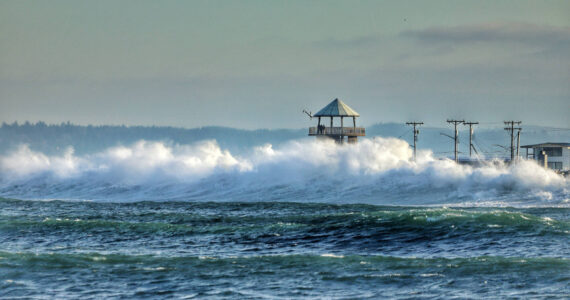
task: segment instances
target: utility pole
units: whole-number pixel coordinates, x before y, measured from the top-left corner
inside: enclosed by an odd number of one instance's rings
[[[457,125],[466,122],[463,120],[447,120],[448,123],[450,123],[454,124],[455,133],[454,138],[454,145],[455,143],[454,150],[454,157],[456,164],[458,161],[458,134]]]
[[[472,155],[472,150],[474,147],[472,143],[473,128],[472,127],[472,126],[480,123],[476,122],[465,122],[462,124],[470,126],[469,127],[469,155],[470,159]]]
[[[414,138],[413,143],[413,148],[414,152],[413,153],[413,158],[415,162],[416,160],[416,149],[417,137],[419,133],[419,130],[416,130],[416,126],[420,126],[424,124],[423,122],[406,122],[406,125],[412,125],[413,127]]]
[[[519,154],[520,144],[520,134],[522,129],[520,127],[517,132],[517,147],[516,154],[517,162],[520,158]]]
[[[504,124],[508,126],[510,125],[510,127],[505,127],[504,129],[510,132],[511,138],[511,145],[510,150],[511,154],[510,159],[511,157],[511,163],[515,162],[514,161],[515,155],[514,136],[514,131],[517,130],[518,130],[520,134],[520,130],[522,130],[522,128],[518,127],[514,127],[516,123],[516,125],[519,125],[523,122],[519,121],[504,121]]]

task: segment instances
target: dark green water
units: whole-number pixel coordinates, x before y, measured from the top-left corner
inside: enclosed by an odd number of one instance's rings
[[[0,199],[0,298],[222,298],[256,299],[275,298],[433,298],[570,298],[570,208],[473,208],[405,207],[257,202],[251,203],[217,203],[157,202],[112,203],[48,201],[27,201]]]

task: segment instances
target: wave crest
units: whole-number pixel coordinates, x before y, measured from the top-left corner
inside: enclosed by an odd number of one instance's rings
[[[252,148],[246,155],[237,156],[219,147],[216,141],[209,140],[190,145],[174,145],[151,141],[140,141],[130,146],[113,147],[97,154],[75,156],[71,147],[58,156],[49,156],[32,150],[26,145],[0,158],[0,195],[14,197],[131,200],[149,199],[153,200],[176,199],[205,200],[274,200],[352,202],[365,202],[391,204],[495,203],[540,202],[568,205],[569,183],[567,179],[530,161],[523,161],[515,165],[509,165],[497,160],[488,162],[476,167],[457,164],[451,160],[434,158],[430,151],[419,151],[417,162],[412,161],[412,151],[406,142],[397,138],[362,139],[358,144],[338,145],[331,141],[295,140],[276,148],[269,144]]]

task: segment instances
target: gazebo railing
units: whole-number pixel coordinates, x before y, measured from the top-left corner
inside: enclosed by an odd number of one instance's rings
[[[361,127],[326,127],[322,130],[320,131],[315,127],[310,127],[309,130],[309,135],[329,135],[356,136],[365,136],[365,128]]]

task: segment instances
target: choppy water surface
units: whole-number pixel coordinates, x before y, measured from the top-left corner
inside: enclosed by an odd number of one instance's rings
[[[400,139],[361,139],[358,144],[339,146],[331,142],[308,140],[292,141],[276,149],[269,145],[252,148],[248,154],[236,155],[219,147],[215,141],[206,141],[191,145],[171,145],[160,142],[141,141],[133,145],[115,147],[102,152],[76,156],[70,148],[59,155],[48,155],[34,151],[25,145],[0,157],[0,235],[0,298],[74,298],[90,299],[113,298],[212,298],[216,299],[311,298],[353,299],[358,298],[570,298],[570,180],[528,161],[510,165],[496,159],[474,167],[434,158],[429,151],[420,151],[415,162],[408,144]]]
[[[29,201],[2,199],[0,203],[0,291],[4,298],[24,297],[87,298],[115,297],[202,298],[315,298],[435,297],[545,297],[564,298],[570,296],[570,208],[491,208],[399,207],[349,204],[345,205],[271,202],[151,202],[117,203],[51,201]]]

